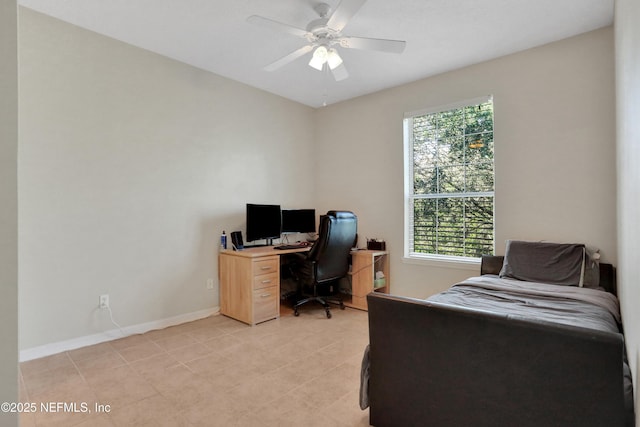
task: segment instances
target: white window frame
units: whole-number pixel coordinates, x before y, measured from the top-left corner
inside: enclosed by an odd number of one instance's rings
[[[412,118],[419,116],[431,114],[493,101],[493,96],[489,95],[429,108],[405,113],[403,121],[404,179],[404,255],[403,259],[405,263],[437,266],[450,268],[476,270],[480,262],[480,258],[434,254],[425,254],[410,251],[413,234],[413,211],[412,207],[414,178],[413,141],[411,136],[412,130],[409,124]],[[492,196],[494,201],[494,216],[493,220],[494,248],[495,254],[495,178],[494,181],[494,191],[471,194],[475,196]],[[454,193],[459,196],[472,195],[469,193]],[[495,175],[495,153],[494,155],[494,177]],[[494,113],[494,130],[495,128],[495,111]]]

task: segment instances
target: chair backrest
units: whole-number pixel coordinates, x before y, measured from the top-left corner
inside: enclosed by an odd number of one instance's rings
[[[347,275],[349,267],[350,252],[355,243],[357,228],[357,218],[352,212],[346,211],[330,211],[320,217],[319,232],[318,238],[308,255],[308,259],[314,263],[316,282],[321,283],[339,279]]]

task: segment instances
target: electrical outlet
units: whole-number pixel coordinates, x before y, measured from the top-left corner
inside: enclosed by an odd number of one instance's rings
[[[109,308],[109,295],[107,294],[103,294],[105,295],[100,295],[99,300],[99,308],[104,309]]]
[[[210,279],[207,279],[206,286],[207,289],[213,289],[214,287],[214,282],[212,278],[208,278]]]

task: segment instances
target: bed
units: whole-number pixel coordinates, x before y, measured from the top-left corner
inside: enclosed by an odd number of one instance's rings
[[[622,328],[615,290],[615,269],[609,264],[600,263],[584,245],[508,241],[505,257],[488,256],[482,258],[481,275],[456,284],[446,291],[424,300],[374,293],[368,294],[370,345],[364,355],[362,370],[361,407],[370,407],[370,424],[376,426],[564,426],[634,426],[634,419],[631,377],[626,360]]]

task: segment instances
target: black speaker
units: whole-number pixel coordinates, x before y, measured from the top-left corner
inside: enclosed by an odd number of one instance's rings
[[[234,251],[235,250],[242,250],[243,248],[243,240],[241,231],[235,231],[231,233],[231,239]]]

